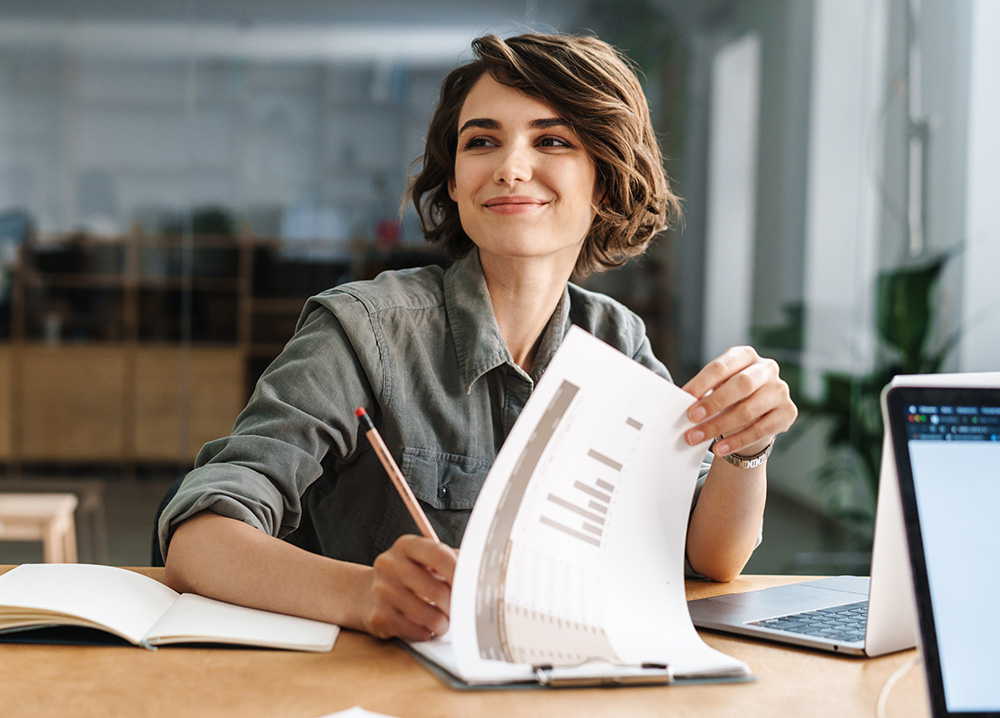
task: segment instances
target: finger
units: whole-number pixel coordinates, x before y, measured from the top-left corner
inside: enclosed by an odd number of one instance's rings
[[[769,427],[777,425],[776,419],[771,414],[767,414],[758,422],[741,431],[730,434],[722,435],[712,448],[713,453],[717,456],[725,456],[729,454],[739,454],[747,456],[761,452],[773,441],[775,436],[780,433],[777,429],[773,430]]]
[[[404,585],[387,582],[382,584],[377,595],[379,601],[391,607],[410,623],[423,628],[439,636],[448,630],[449,618],[440,606],[415,593]]]
[[[433,607],[443,614],[446,618],[450,616],[450,602],[451,590],[450,585],[425,569],[421,566],[413,565],[413,567],[405,570],[400,576],[401,585],[423,602]]]
[[[731,348],[718,357],[712,360],[704,367],[682,387],[685,391],[699,399],[714,390],[730,377],[755,363],[760,358],[752,347],[743,346]]]
[[[404,550],[395,546],[377,557],[374,566],[377,577],[386,584],[412,595],[421,601],[434,607],[447,616],[450,608],[450,584],[422,564],[414,561]]]
[[[707,435],[720,437],[713,449],[717,455],[725,455],[731,453],[746,453],[745,449],[754,445],[759,452],[777,434],[788,430],[797,416],[798,410],[787,395],[787,386],[783,392],[781,387],[769,387],[758,392],[750,398],[696,429],[699,433],[703,432]]]
[[[457,552],[450,546],[421,536],[411,535],[405,535],[398,538],[390,550],[399,550],[412,561],[422,565],[428,570],[436,574],[443,580],[450,585],[453,579],[457,561]]]
[[[697,423],[714,415],[724,412],[758,392],[765,390],[768,386],[783,383],[778,377],[778,366],[773,360],[759,358],[756,362],[731,376],[708,395],[703,397],[688,409],[688,418]]]
[[[780,402],[783,393],[779,387],[785,383],[766,382],[766,372],[756,366],[745,370],[729,380],[726,384],[690,407],[687,417],[697,425],[686,432],[685,438],[689,445],[696,445],[706,440],[738,431],[777,406]]]
[[[685,434],[689,444],[694,445],[708,438],[728,436],[744,429],[753,424],[766,414],[778,408],[782,403],[782,393],[776,385],[767,384],[744,397],[737,397],[733,402],[717,411],[713,411],[706,420],[698,424]],[[741,382],[753,385],[753,379],[747,379],[743,376],[744,372],[741,376]]]
[[[409,641],[424,641],[432,639],[438,635],[442,635],[424,626],[414,622],[394,607],[386,604],[373,612],[368,625],[369,632],[376,637],[383,640],[396,637]]]
[[[453,580],[457,562],[457,552],[452,548],[445,544],[421,538],[419,542],[412,544],[413,553],[409,554],[414,561],[421,564],[429,571],[450,586]]]
[[[449,546],[419,537],[400,538],[390,551],[390,555],[395,555],[397,551],[401,559],[409,562],[409,566],[400,565],[400,570],[405,572],[404,582],[416,593],[431,602],[442,607],[445,612],[449,613],[450,591],[457,562],[457,553]]]
[[[392,631],[411,630],[406,624],[410,623],[423,628],[432,633],[441,634],[447,630],[448,616],[436,602],[414,592],[411,587],[400,581],[396,573],[386,570],[384,565],[377,565],[371,591],[372,598],[371,607],[373,629],[384,632],[388,630]],[[381,563],[378,558],[375,563]]]

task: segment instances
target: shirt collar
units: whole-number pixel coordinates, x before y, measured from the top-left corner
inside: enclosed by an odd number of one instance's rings
[[[542,335],[530,376],[536,384],[549,364],[554,354],[561,344],[570,327],[569,312],[570,303],[568,283]]]
[[[470,392],[475,382],[486,373],[503,364],[515,365],[495,319],[477,248],[473,248],[470,253],[453,264],[445,273],[444,282],[445,305],[456,349],[459,366],[466,392]],[[543,333],[530,379],[537,383],[569,328],[569,295],[567,286]]]
[[[467,394],[477,379],[492,369],[506,363],[512,363],[512,359],[497,325],[482,269],[477,248],[473,248],[470,253],[453,264],[445,273],[444,282],[445,305],[456,349],[458,362]]]

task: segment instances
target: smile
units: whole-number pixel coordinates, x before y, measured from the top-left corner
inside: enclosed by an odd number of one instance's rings
[[[498,214],[519,214],[533,211],[548,204],[548,201],[530,197],[516,196],[510,197],[500,197],[491,199],[486,201],[483,206],[489,210]]]

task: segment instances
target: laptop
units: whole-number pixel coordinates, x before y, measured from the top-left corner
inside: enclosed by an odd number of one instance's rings
[[[690,601],[688,605],[694,626],[849,655],[871,657],[914,647],[917,642],[916,608],[894,458],[887,430],[884,435],[871,564],[870,577],[838,576],[748,592]],[[1000,373],[975,374],[906,375],[896,377],[889,386],[916,385],[975,384],[1000,386]]]
[[[919,620],[919,636],[932,715],[936,718],[948,716],[1000,716],[1000,681],[995,680],[1000,663],[1000,625],[996,611],[1000,585],[998,558],[1000,549],[1000,388],[932,387],[892,387],[885,393],[883,407],[892,436]]]

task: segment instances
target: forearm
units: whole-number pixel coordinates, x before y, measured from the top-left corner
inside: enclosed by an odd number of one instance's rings
[[[687,556],[692,568],[699,573],[718,581],[726,582],[739,575],[753,551],[760,531],[766,495],[766,470],[764,466],[751,469],[740,469],[720,458],[715,458],[689,522],[687,538]]]
[[[366,584],[370,579],[370,567],[338,561],[311,553],[266,534],[240,521],[221,516],[210,511],[203,511],[180,524],[173,534],[166,559],[166,583],[177,591],[194,593],[236,604],[320,620],[356,629],[363,629],[361,616]]]

